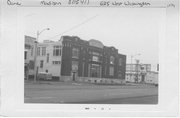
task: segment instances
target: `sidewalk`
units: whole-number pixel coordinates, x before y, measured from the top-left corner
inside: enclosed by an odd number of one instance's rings
[[[80,82],[70,81],[66,82],[58,81],[35,81],[37,82],[25,80],[25,85],[38,85],[36,84],[44,85],[48,85],[63,86],[100,86],[98,87],[103,86],[101,87],[105,86],[103,87],[108,86],[113,86],[111,87],[115,86],[114,87],[118,86],[116,87],[128,86],[132,86],[147,87],[154,87],[154,85],[141,83],[127,83],[122,85],[116,84],[105,84],[89,83]]]

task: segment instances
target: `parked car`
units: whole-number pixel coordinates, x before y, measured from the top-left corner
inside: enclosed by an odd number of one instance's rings
[[[38,80],[52,80],[52,74],[45,72],[39,72],[37,76],[38,78]]]

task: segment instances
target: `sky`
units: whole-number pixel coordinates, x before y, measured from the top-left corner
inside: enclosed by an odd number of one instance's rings
[[[59,8],[39,8],[33,7],[35,8],[23,8],[24,31],[25,35],[36,37],[36,32],[42,30],[46,28],[50,28],[50,30],[45,31],[41,33],[39,37],[39,41],[47,40],[59,41],[60,37],[64,35],[77,36],[84,40],[95,39],[101,41],[104,45],[109,46],[113,46],[118,49],[119,53],[127,55],[127,63],[130,63],[131,55],[137,55],[132,59],[135,64],[135,59],[139,59],[141,63],[152,64],[152,69],[156,70],[155,69],[158,62],[158,47],[159,33],[161,18],[162,11],[157,9],[149,8],[144,9],[136,8],[75,8],[77,7],[71,8],[65,8],[67,7]]]

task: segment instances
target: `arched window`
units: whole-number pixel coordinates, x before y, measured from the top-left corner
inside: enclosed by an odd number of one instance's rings
[[[119,66],[122,66],[123,64],[123,59],[121,58],[119,58]]]
[[[79,58],[79,52],[78,48],[73,48],[72,51],[72,58]]]
[[[113,56],[111,56],[110,59],[110,64],[114,64],[114,60],[115,60]]]
[[[114,67],[110,67],[109,70],[109,74],[110,76],[114,76]]]

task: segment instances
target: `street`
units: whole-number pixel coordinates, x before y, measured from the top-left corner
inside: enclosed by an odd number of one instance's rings
[[[138,84],[140,85],[100,85],[84,83],[62,82],[51,82],[46,81],[42,82],[38,82],[36,83],[30,82],[25,82],[25,103],[60,103],[60,104],[64,103],[68,103],[89,104],[157,104],[158,102],[158,87],[156,87],[152,85]]]

